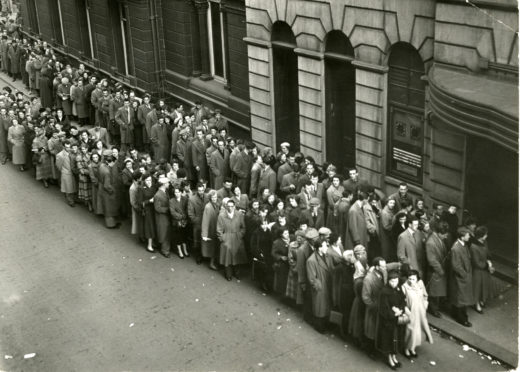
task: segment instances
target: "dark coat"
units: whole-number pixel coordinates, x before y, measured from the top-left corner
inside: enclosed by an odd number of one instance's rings
[[[398,341],[398,329],[397,318],[392,308],[396,307],[404,311],[405,305],[405,296],[398,286],[394,289],[387,285],[382,288],[379,296],[378,319],[378,323],[376,339],[376,348],[385,354],[396,354],[398,351],[397,339]]]
[[[167,126],[164,124],[158,124],[153,125],[151,129],[151,133],[150,140],[153,145],[154,153],[154,161],[158,162],[162,159],[169,160],[170,158],[170,146],[167,131]]]
[[[301,217],[300,221],[305,220],[308,226],[308,227],[312,227],[318,230],[322,227],[326,226],[325,225],[325,219],[324,212],[320,209],[319,208],[317,212],[316,223],[313,219],[311,210],[305,210],[301,213]]]
[[[450,289],[450,302],[457,307],[474,305],[472,279],[472,273],[471,258],[468,243],[466,245],[462,245],[458,239],[452,247],[450,254],[451,256],[450,281],[449,285]]]
[[[199,173],[199,178],[204,178],[202,179],[208,180],[208,166],[206,156],[206,147],[204,141],[194,140],[191,147],[192,154],[192,158],[193,166],[196,167],[198,166],[200,168]]]
[[[309,258],[306,263],[307,275],[311,288],[312,300],[312,308],[314,316],[320,318],[328,317],[330,314],[332,299],[332,273],[334,266],[332,259],[329,255],[319,255],[318,252],[314,252]]]
[[[98,195],[101,195],[101,204],[102,208],[100,212],[106,217],[115,217],[119,215],[120,204],[119,183],[120,181],[119,172],[116,165],[110,167],[105,164],[101,164],[99,168],[99,176],[98,180],[99,184]]]
[[[87,104],[86,91],[86,87],[75,87],[71,92],[71,98],[76,106],[77,117],[81,119],[89,117],[89,105]]]
[[[384,280],[383,275],[376,270],[371,269],[364,279],[362,291],[362,299],[366,307],[364,323],[364,328],[365,336],[370,339],[375,339],[376,333],[378,312],[379,300],[379,294],[384,285]]]
[[[448,251],[444,242],[434,231],[427,240],[426,243],[426,256],[428,264],[427,276],[428,276],[426,283],[428,283],[428,295],[435,297],[445,297],[447,294],[447,278],[448,256]]]
[[[203,240],[201,245],[202,249],[202,253],[203,257],[214,257],[216,253],[218,247],[217,228],[217,221],[219,212],[219,208],[218,204],[215,205],[209,202],[205,206],[203,212],[202,222],[201,229],[201,233],[202,237],[207,237],[212,240],[206,241]]]
[[[159,243],[170,242],[170,223],[169,202],[168,195],[163,191],[159,189],[156,193],[154,197],[155,221],[156,223],[157,239]]]
[[[274,241],[272,247],[271,255],[274,263],[273,267],[274,271],[274,285],[273,287],[275,291],[280,294],[285,295],[286,288],[289,271],[288,256],[289,250],[289,243],[287,243],[280,238]]]
[[[258,185],[258,190],[257,197],[260,198],[262,197],[262,190],[266,188],[270,190],[271,194],[274,194],[276,191],[276,185],[277,187],[276,178],[276,174],[274,170],[269,167],[270,168],[264,168],[260,174],[259,176]]]
[[[351,241],[351,245],[355,247],[357,244],[361,244],[366,248],[368,248],[369,237],[365,217],[362,208],[358,206],[357,202],[350,207],[349,213],[349,220],[348,224],[349,232],[349,237]]]
[[[213,177],[213,189],[219,189],[223,186],[224,179],[230,175],[229,164],[229,151],[226,149],[224,149],[224,155],[222,155],[218,149],[211,154],[209,166]]]
[[[133,113],[133,109],[130,107],[128,108],[128,112],[124,106],[117,110],[115,116],[115,120],[118,124],[120,130],[120,134],[121,138],[120,139],[121,143],[126,144],[133,142],[133,132],[134,126],[133,117],[134,117]]]

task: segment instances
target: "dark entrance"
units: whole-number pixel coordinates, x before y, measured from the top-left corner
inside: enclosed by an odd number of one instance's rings
[[[347,37],[340,31],[332,31],[327,36],[325,46],[326,118],[326,159],[338,167],[339,171],[346,175],[344,167],[352,167],[356,165],[355,118],[355,69],[351,63],[354,58],[354,50]]]
[[[294,51],[296,44],[296,40],[289,25],[283,22],[277,22],[273,24],[272,37],[273,73],[274,85],[276,142],[277,148],[283,142],[290,142],[292,151],[299,151],[300,143],[299,114],[298,77],[297,57]]]
[[[518,154],[507,150],[500,146],[486,139],[468,136],[466,177],[465,208],[469,214],[477,218],[479,224],[485,224],[489,230],[488,245],[494,257],[503,259],[504,263],[517,267],[518,261]]]

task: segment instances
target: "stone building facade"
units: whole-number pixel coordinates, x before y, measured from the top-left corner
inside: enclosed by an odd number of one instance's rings
[[[507,244],[505,256],[517,257],[518,169],[518,7],[514,0],[481,1],[447,0],[246,0],[247,42],[248,48],[252,138],[263,145],[276,146],[286,139],[319,162],[328,161],[344,166],[357,166],[361,176],[387,194],[395,191],[399,182],[406,181],[413,192],[424,196],[428,206],[454,204],[467,210],[492,229],[496,246]]]
[[[20,8],[24,32],[33,37],[38,37],[52,44],[58,52],[72,60],[85,62],[88,67],[136,89],[152,93],[155,97],[164,96],[174,101],[190,103],[200,99],[213,108],[220,108],[224,116],[230,120],[235,135],[249,137],[249,91],[247,79],[247,47],[243,40],[246,35],[244,0],[20,0]]]

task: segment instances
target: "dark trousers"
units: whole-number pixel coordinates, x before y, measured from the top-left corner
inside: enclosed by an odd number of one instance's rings
[[[456,306],[452,306],[452,313],[453,317],[457,322],[462,323],[468,322],[468,318],[466,306],[462,306],[458,307]]]
[[[428,301],[429,303],[428,308],[428,312],[433,313],[434,313],[441,310],[441,307],[445,307],[445,301],[446,297],[430,296],[429,295]]]
[[[314,319],[314,317],[312,313],[312,295],[311,290],[309,284],[307,284],[307,288],[303,293],[303,304],[302,308],[303,312],[303,319],[310,324],[312,324]]]
[[[200,258],[202,257],[201,250],[201,226],[199,225],[193,225],[192,228],[193,233],[192,236],[193,241],[192,244],[192,252],[196,258]]]

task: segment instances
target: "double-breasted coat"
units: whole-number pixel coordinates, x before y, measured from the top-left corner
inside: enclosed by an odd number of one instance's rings
[[[244,217],[241,213],[235,212],[231,216],[226,212],[219,214],[217,221],[217,233],[220,244],[220,264],[226,266],[244,264],[248,262],[244,245],[245,225]]]
[[[434,297],[445,297],[447,294],[447,268],[449,263],[448,260],[448,251],[444,241],[440,238],[436,232],[433,232],[427,240],[425,247],[427,262],[428,263],[427,278],[428,293]]]
[[[225,148],[222,154],[219,150],[213,151],[213,153],[211,154],[209,166],[213,177],[213,189],[219,189],[223,186],[223,182],[225,178],[229,176],[229,151]]]
[[[307,277],[311,287],[312,303],[312,307],[313,315],[318,318],[328,317],[330,314],[332,298],[332,273],[334,266],[332,259],[329,255],[320,255],[316,250],[309,258],[306,263]]]
[[[449,284],[450,292],[450,301],[455,307],[469,306],[474,305],[473,292],[472,273],[471,258],[468,243],[464,244],[458,239],[453,246],[450,253],[451,257],[450,280]]]

